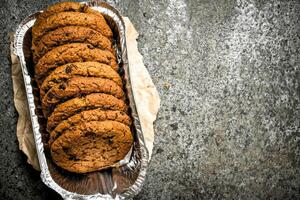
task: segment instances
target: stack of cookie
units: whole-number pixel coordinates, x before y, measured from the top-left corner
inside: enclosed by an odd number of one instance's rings
[[[38,16],[32,30],[32,42],[33,60],[35,64],[35,79],[39,87],[43,113],[47,121],[47,129],[50,138],[48,142],[53,161],[62,168],[69,171],[79,173],[91,172],[110,167],[124,158],[129,151],[133,143],[133,138],[130,127],[132,119],[127,115],[128,106],[125,101],[126,97],[123,89],[122,80],[118,72],[119,67],[116,60],[115,51],[112,44],[113,33],[102,14],[83,4],[72,2],[62,2],[48,8]]]

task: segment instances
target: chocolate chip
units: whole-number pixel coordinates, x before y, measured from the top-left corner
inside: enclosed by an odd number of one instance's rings
[[[89,44],[86,46],[90,49],[94,49],[95,47],[93,45]]]
[[[65,70],[66,73],[69,74],[72,72],[72,66],[67,66]]]
[[[84,4],[80,7],[80,12],[85,12],[87,10],[88,6]]]
[[[96,137],[96,133],[92,132],[86,132],[85,135],[86,137],[90,137],[95,138]]]
[[[70,155],[69,160],[75,161],[79,161],[79,159],[74,155]]]
[[[59,83],[59,80],[57,79],[53,79],[52,82],[55,83]],[[51,88],[49,87],[45,88],[49,90]]]
[[[60,85],[59,86],[60,91],[61,90],[65,90],[66,88],[66,84],[65,83]]]
[[[113,144],[113,139],[111,138],[109,138],[108,143],[109,145]]]
[[[50,99],[54,98],[54,96],[51,91],[50,93],[49,91],[48,96]]]
[[[68,147],[63,147],[62,150],[66,153],[68,153],[69,149]]]

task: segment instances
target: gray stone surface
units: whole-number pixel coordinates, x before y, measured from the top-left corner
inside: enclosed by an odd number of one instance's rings
[[[156,137],[153,156],[149,167],[147,179],[143,190],[135,199],[294,199],[300,199],[300,132],[299,127],[300,107],[299,103],[300,93],[300,61],[299,57],[300,39],[300,1],[272,0],[268,1],[224,0],[213,1],[207,0],[196,1],[186,0],[166,0],[154,2],[146,1],[108,1],[116,6],[122,13],[130,18],[140,33],[139,48],[144,57],[144,61],[161,96],[161,108],[155,126]],[[15,131],[17,115],[13,103],[9,52],[8,33],[14,30],[19,22],[28,15],[55,1],[51,0],[23,0],[1,1],[1,69],[0,74],[1,110],[0,125],[1,129],[0,140],[0,191],[2,199],[57,199],[56,195],[40,182],[38,173],[26,164],[26,157],[19,152]]]

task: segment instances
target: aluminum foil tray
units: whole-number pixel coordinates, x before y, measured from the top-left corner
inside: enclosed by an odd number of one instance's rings
[[[133,121],[132,131],[134,135],[134,144],[129,154],[112,168],[95,172],[83,174],[70,173],[59,168],[52,162],[44,137],[45,125],[46,121],[41,114],[41,108],[37,86],[33,78],[34,73],[31,50],[31,28],[40,12],[32,14],[22,21],[15,33],[13,45],[13,52],[20,60],[28,102],[33,130],[37,153],[41,170],[41,179],[48,187],[54,190],[58,193],[65,199],[91,200],[98,199],[123,199],[132,197],[138,193],[141,189],[145,178],[148,161],[148,152],[144,140],[131,86],[128,60],[127,55],[125,32],[125,26],[121,16],[116,9],[105,3],[96,1],[89,2],[81,2],[102,13],[113,31],[114,35],[114,45],[117,53],[117,57],[124,83],[129,103],[130,111]]]

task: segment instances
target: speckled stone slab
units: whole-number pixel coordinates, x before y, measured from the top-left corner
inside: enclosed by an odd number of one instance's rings
[[[130,18],[140,34],[139,41],[139,48],[144,57],[144,62],[159,91],[161,99],[161,109],[155,125],[155,146],[145,185],[136,199],[300,199],[300,132],[299,124],[300,108],[299,104],[300,96],[299,82],[300,78],[300,35],[300,2],[296,0],[237,0],[219,1],[197,0],[172,0],[152,1],[109,0],[124,15]],[[8,35],[25,16],[55,1],[51,0],[41,1],[12,1],[1,0],[0,22],[2,27],[0,44],[2,58],[0,75],[1,107],[0,125],[1,129],[0,140],[1,155],[0,176],[0,192],[5,199],[48,199],[55,195],[44,186],[31,168],[26,165],[26,161],[18,149],[15,133],[17,116],[12,101],[12,90],[9,57],[9,42]]]

